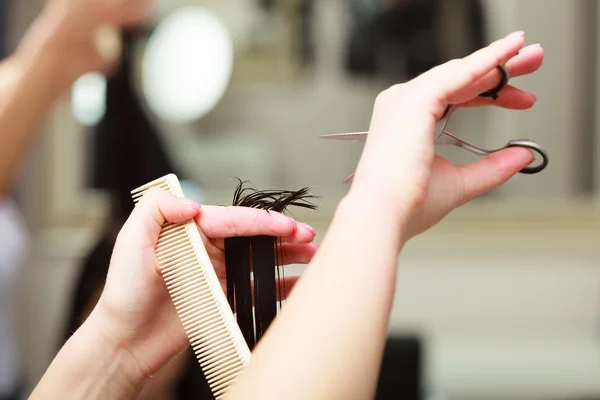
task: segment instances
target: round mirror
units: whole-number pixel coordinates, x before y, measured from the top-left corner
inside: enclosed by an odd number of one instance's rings
[[[152,34],[146,47],[142,63],[142,89],[150,108],[162,119],[175,123],[187,123],[200,119],[212,110],[221,99],[230,81],[233,63],[233,44],[228,30],[216,14],[202,7],[183,7],[172,13],[163,20]]]

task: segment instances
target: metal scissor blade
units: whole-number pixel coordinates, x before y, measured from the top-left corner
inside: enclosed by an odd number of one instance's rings
[[[369,132],[355,132],[351,133],[346,133],[332,134],[319,136],[319,137],[324,139],[343,140],[352,140],[365,141],[367,137],[368,133]]]

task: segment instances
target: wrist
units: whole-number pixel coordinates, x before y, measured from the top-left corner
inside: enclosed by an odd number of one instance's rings
[[[357,184],[354,182],[351,188],[344,198],[342,202],[345,206],[357,210],[361,209],[361,214],[364,214],[365,207],[375,211],[369,214],[369,218],[378,217],[384,218],[390,222],[402,227],[405,225],[409,218],[409,209],[403,207],[401,202],[398,201],[396,194],[392,190],[388,190],[387,185],[382,182],[379,185],[376,181],[374,184]]]
[[[99,394],[99,399],[109,396],[113,398],[133,398],[140,392],[148,378],[129,349],[127,343],[121,342],[119,338],[108,334],[104,329],[104,324],[100,315],[93,312],[73,336],[78,347],[82,349],[90,349],[89,360],[97,366],[96,373],[86,377],[93,392]]]
[[[396,247],[398,253],[408,239],[406,229],[409,216],[400,206],[393,195],[384,191],[368,190],[363,190],[363,188],[355,188],[350,190],[340,203],[336,211],[336,218],[343,220],[355,227],[356,231],[361,235],[366,235],[372,238],[378,237],[382,240],[391,241]]]
[[[29,399],[79,399],[83,398],[92,400],[109,398],[114,399],[125,399],[136,398],[141,391],[146,379],[128,350],[117,341],[103,334],[101,323],[95,316],[91,315],[69,339],[58,353],[31,395]]]

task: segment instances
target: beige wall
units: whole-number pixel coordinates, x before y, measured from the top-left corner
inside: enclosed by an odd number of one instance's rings
[[[551,167],[539,176],[519,176],[497,193],[507,200],[467,208],[427,236],[409,245],[400,261],[399,285],[392,321],[392,330],[418,329],[430,341],[428,378],[440,391],[477,398],[537,398],[549,392],[556,396],[572,387],[599,392],[600,354],[595,337],[600,315],[600,255],[595,245],[600,239],[593,208],[567,207],[564,200],[544,206],[512,201],[519,198],[564,199],[576,195],[581,167],[577,164],[586,78],[580,67],[586,60],[581,22],[586,2],[557,0],[486,0],[490,37],[497,37],[516,29],[525,29],[531,42],[542,42],[547,51],[546,66],[535,76],[517,81],[538,94],[539,102],[531,112],[508,112],[497,110],[460,112],[451,128],[459,135],[483,146],[496,147],[518,136],[539,140],[551,154]],[[347,80],[337,72],[343,39],[338,30],[344,23],[339,0],[318,1],[320,34],[319,54],[322,58],[312,80],[272,84],[235,83],[211,120],[226,132],[191,138],[187,130],[170,128],[166,133],[179,160],[184,160],[195,177],[214,188],[212,199],[220,204],[231,191],[231,182],[225,179],[242,171],[260,187],[313,185],[324,198],[324,212],[314,224],[322,235],[326,230],[329,217],[346,188],[337,183],[353,170],[361,150],[361,144],[325,143],[316,139],[316,135],[367,128],[373,99],[379,89],[363,82]],[[23,274],[20,323],[27,367],[34,379],[40,376],[52,356],[74,267],[93,239],[95,225],[102,213],[102,200],[81,191],[83,172],[82,134],[71,117],[65,102],[51,115],[45,136],[39,142],[22,184],[27,215],[32,222],[35,245],[31,262]],[[473,159],[459,152],[449,152],[457,161]],[[232,21],[244,19],[238,12],[226,15]],[[228,9],[225,2],[219,6],[223,13]],[[235,161],[225,161],[224,153]]]

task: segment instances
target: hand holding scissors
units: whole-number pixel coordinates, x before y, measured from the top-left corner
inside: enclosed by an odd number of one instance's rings
[[[383,202],[397,205],[397,212],[404,215],[412,235],[419,233],[436,223],[450,211],[478,196],[499,187],[519,172],[532,174],[542,170],[548,165],[548,155],[537,143],[525,140],[512,141],[501,149],[491,151],[480,149],[445,131],[447,122],[455,108],[475,107],[492,105],[508,109],[529,109],[535,104],[536,96],[508,84],[509,78],[533,73],[542,65],[544,53],[540,45],[525,46],[524,32],[516,32],[464,58],[450,61],[426,72],[411,81],[393,86],[380,94],[376,101],[368,134],[364,132],[326,136],[335,139],[365,141],[365,146],[355,174],[344,181],[353,181],[348,197],[361,198],[362,203],[376,208]],[[455,166],[435,153],[435,144],[448,144],[458,146],[486,158],[470,164]],[[529,166],[536,159],[530,149],[542,155],[541,165]]]
[[[535,174],[540,172],[546,168],[549,161],[549,157],[546,151],[536,142],[526,139],[522,139],[512,140],[502,148],[491,150],[482,149],[471,144],[450,133],[445,130],[449,120],[457,105],[449,105],[444,115],[436,124],[434,132],[434,144],[439,145],[451,145],[462,148],[476,155],[483,156],[487,156],[491,154],[510,147],[518,147],[527,148],[539,154],[542,158],[541,163],[535,166],[529,166],[522,169],[518,172],[525,174]],[[502,80],[497,88],[488,91],[479,95],[481,97],[490,97],[495,100],[499,97],[499,94],[507,84],[510,78],[510,73],[503,65],[498,67],[502,74]],[[338,140],[353,140],[366,141],[368,132],[353,132],[347,133],[325,135],[320,138]],[[351,175],[342,182],[347,183],[351,181],[354,175]]]

